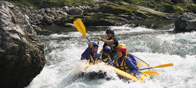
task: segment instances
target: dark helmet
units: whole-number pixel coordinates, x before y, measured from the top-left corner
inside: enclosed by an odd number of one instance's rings
[[[107,53],[111,53],[111,49],[110,46],[105,46],[105,49],[104,47],[103,52]]]
[[[95,47],[97,46],[98,48],[98,44],[94,42],[90,42],[94,45],[92,46]]]
[[[106,32],[106,34],[113,34],[114,36],[114,31],[110,29],[107,29]]]

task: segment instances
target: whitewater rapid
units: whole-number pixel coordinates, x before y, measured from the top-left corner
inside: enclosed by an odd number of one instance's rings
[[[40,35],[40,37],[45,46],[45,53],[47,62],[44,68],[40,74],[35,78],[27,88],[132,88],[192,88],[196,87],[196,52],[196,32],[184,33],[173,33],[172,30],[174,29],[160,30],[156,30],[140,27],[135,28],[123,26],[114,26],[109,28],[113,29],[116,33],[117,38],[119,39],[120,43],[125,43],[127,46],[129,51],[134,55],[142,59],[148,63],[152,66],[156,66],[161,64],[172,63],[175,65],[173,67],[153,69],[161,75],[156,76],[152,76],[150,80],[149,80],[144,83],[135,82],[127,83],[119,79],[115,73],[115,72],[110,69],[106,70],[107,74],[108,74],[117,80],[112,80],[108,81],[104,79],[100,79],[92,80],[87,77],[78,77],[78,73],[80,72],[82,67],[85,66],[85,62],[80,60],[81,54],[87,47],[86,42],[82,35],[73,28],[73,30],[66,32],[50,34],[51,35]],[[105,33],[106,28],[101,27],[96,30],[92,28],[90,32],[87,28],[87,33],[89,37],[92,41],[96,41],[96,37],[100,36],[106,38]],[[100,41],[99,44],[101,46],[104,44]],[[97,69],[90,69],[88,71],[92,71]],[[102,47],[99,47],[100,51]]]

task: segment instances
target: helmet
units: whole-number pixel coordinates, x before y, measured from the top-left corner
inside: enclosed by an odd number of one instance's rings
[[[114,31],[110,29],[107,29],[106,32],[106,34],[110,34],[110,33],[114,35]]]
[[[111,51],[111,48],[109,46],[105,46],[105,49],[104,47],[103,52],[108,53],[112,52]]]
[[[127,48],[125,44],[122,43],[120,44],[116,47],[120,47],[121,46]]]
[[[121,51],[126,52],[126,48],[121,46],[119,46],[119,48],[118,46],[116,50],[119,51],[117,50]]]
[[[97,46],[98,48],[98,44],[94,42],[90,42],[93,44],[93,47]]]

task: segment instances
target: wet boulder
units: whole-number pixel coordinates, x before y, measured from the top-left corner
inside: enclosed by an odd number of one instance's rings
[[[190,13],[186,13],[178,17],[175,21],[175,30],[174,28],[175,31],[184,32],[196,31],[196,14]]]
[[[43,21],[43,24],[48,25],[52,25],[53,23],[53,18],[46,15],[43,17],[42,23]]]
[[[0,78],[0,82],[1,88],[24,88],[24,87],[29,85],[29,84],[33,79],[35,77],[40,73],[43,68],[45,64],[44,47],[36,33],[25,16],[25,15],[18,11],[14,5],[8,2],[4,1],[0,1],[0,52],[0,73],[1,77]]]
[[[83,15],[83,13],[84,11],[80,8],[77,7],[75,8],[76,7],[72,8],[69,10],[69,14],[72,15]]]
[[[64,12],[69,13],[69,7],[68,6],[64,6],[63,9]]]
[[[105,3],[101,4],[101,5],[99,9],[99,12],[106,13],[115,14],[116,15],[124,13],[130,13],[131,11],[131,10],[126,8],[122,6],[119,6],[115,4],[110,4]]]

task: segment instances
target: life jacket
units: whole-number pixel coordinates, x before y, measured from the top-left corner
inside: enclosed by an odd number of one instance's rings
[[[111,58],[108,56],[108,57],[103,59],[102,55],[104,54],[102,54],[101,53],[100,58],[104,63],[108,63]]]
[[[128,56],[127,57],[131,58],[132,62],[133,62],[133,64],[137,66],[137,62],[133,55],[130,53],[126,55]]]
[[[90,54],[89,57],[87,60],[88,60],[90,64],[94,64],[97,63],[97,60],[94,60],[94,59]]]
[[[125,61],[126,61],[127,57],[124,57],[124,58],[119,66],[118,59],[119,59],[121,58],[116,59],[116,60],[115,63],[116,61],[116,66],[117,68],[126,72],[131,72],[130,68],[128,67]]]

